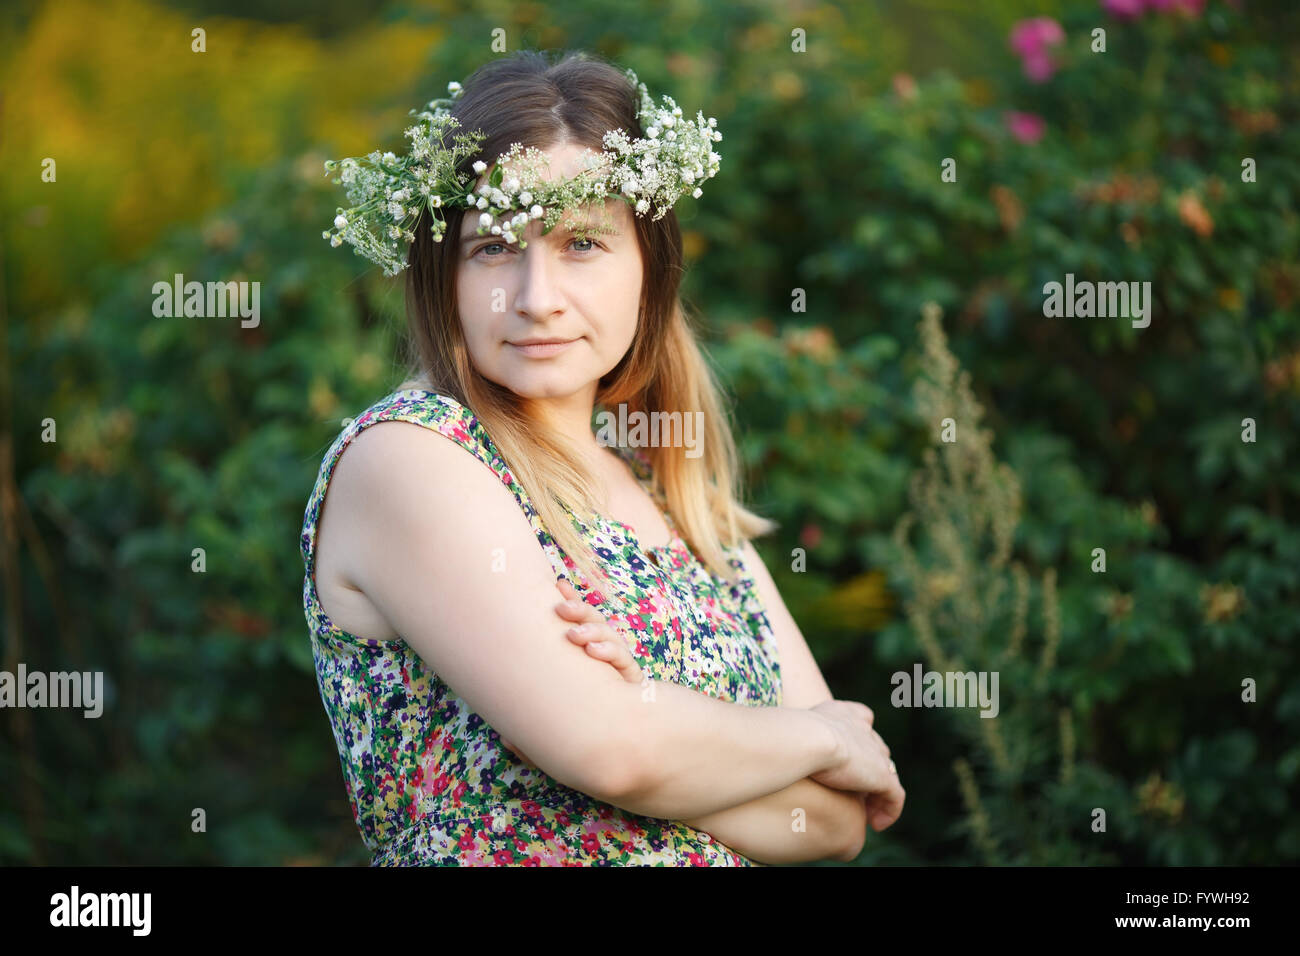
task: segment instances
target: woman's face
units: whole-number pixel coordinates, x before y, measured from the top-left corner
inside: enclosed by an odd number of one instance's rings
[[[530,399],[563,398],[591,387],[618,364],[633,343],[638,319],[643,267],[632,211],[621,199],[608,199],[604,208],[614,231],[577,240],[567,224],[602,223],[600,205],[568,214],[547,236],[541,236],[542,220],[530,221],[523,233],[526,250],[495,235],[477,236],[480,212],[466,210],[461,229],[457,284],[459,315],[471,362],[484,377]],[[569,178],[581,172],[584,148],[565,142],[545,151],[549,163],[544,178]],[[492,172],[489,166],[480,183]]]

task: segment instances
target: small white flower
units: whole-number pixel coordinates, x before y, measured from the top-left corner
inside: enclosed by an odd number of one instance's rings
[[[506,193],[514,193],[518,191],[520,186],[520,181],[516,178],[513,177],[504,181],[503,188]]]
[[[639,213],[645,213],[649,208],[649,201],[642,197],[636,204],[636,211]]]
[[[395,164],[396,160],[395,155],[391,152],[385,152],[382,156],[382,162],[387,165]]]
[[[347,218],[341,214],[335,217],[334,224],[335,228],[340,229],[345,229],[347,225]]]
[[[335,234],[330,240],[331,246],[336,247],[341,245],[342,241],[341,237]]]
[[[692,194],[693,198],[699,198],[702,194],[702,190],[698,187],[693,190]]]
[[[663,117],[662,121],[662,125],[667,128],[672,128],[675,122],[674,116],[668,115]]]
[[[482,213],[479,218],[479,224],[482,229],[491,226],[493,217],[487,213]]]
[[[533,198],[531,192],[526,190],[519,193],[518,198],[521,205],[526,206],[531,204]]]
[[[658,127],[652,126],[646,130],[647,138],[654,139],[658,138],[660,131]]]
[[[675,141],[677,137],[676,132],[672,130],[668,130],[665,135],[665,138],[669,141]]]
[[[485,162],[480,160],[473,163],[472,167],[474,172],[481,175],[486,169],[487,167]]]
[[[322,231],[322,238],[329,239],[331,238],[331,234],[328,230]]]
[[[434,208],[438,208],[442,206],[442,200],[440,195],[433,195],[430,200],[431,204]]]
[[[490,230],[491,234],[496,235],[500,235],[502,231],[501,227],[498,225],[493,225]]]
[[[448,83],[448,91],[452,96],[453,98],[462,92],[462,85],[458,82],[453,81]]]
[[[501,232],[503,237],[507,243],[513,243],[515,240],[515,235],[511,230],[507,229]]]
[[[530,218],[539,219],[543,217],[544,213],[543,206],[536,204],[534,204],[529,211]]]
[[[477,208],[482,209],[486,208],[488,204],[487,198],[481,195],[475,204]]]

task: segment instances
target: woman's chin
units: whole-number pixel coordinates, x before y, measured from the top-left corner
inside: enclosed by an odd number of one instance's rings
[[[564,398],[574,394],[590,384],[590,380],[581,375],[570,373],[563,373],[558,370],[550,371],[539,370],[528,374],[508,376],[498,384],[503,384],[521,398],[536,400]]]

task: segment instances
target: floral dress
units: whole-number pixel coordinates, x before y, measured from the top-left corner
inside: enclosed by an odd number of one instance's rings
[[[644,675],[654,681],[673,682],[724,700],[751,706],[780,706],[781,684],[776,644],[752,577],[735,549],[728,560],[740,573],[732,583],[709,572],[681,539],[643,456],[628,449],[617,449],[660,508],[673,536],[668,546],[643,549],[627,524],[603,518],[591,525],[570,514],[605,566],[614,586],[605,596],[576,584],[573,560],[559,549],[474,413],[451,397],[422,389],[405,389],[381,398],[341,432],[326,453],[306,509],[300,542],[305,568],[303,598],[320,694],[331,725],[355,822],[372,856],[371,865],[555,865],[762,866],[685,823],[634,814],[573,789],[525,763],[501,745],[499,736],[405,641],[365,639],[339,629],[322,609],[314,583],[314,549],[319,515],[330,477],[345,448],[364,428],[383,421],[404,421],[435,429],[483,462],[513,492],[559,578],[564,578],[623,635]]]

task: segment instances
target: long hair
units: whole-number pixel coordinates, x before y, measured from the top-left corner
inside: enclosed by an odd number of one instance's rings
[[[626,403],[628,413],[703,414],[702,453],[694,459],[663,445],[646,448],[656,487],[662,491],[682,538],[711,572],[729,580],[734,575],[724,551],[777,526],[742,506],[738,456],[720,389],[688,322],[678,292],[683,269],[682,235],[674,212],[657,219],[633,215],[644,268],[637,328],[633,343],[619,364],[599,381],[595,403],[608,409]],[[533,503],[546,530],[593,586],[610,581],[565,508],[583,521],[592,521],[600,511],[593,481],[570,463],[577,459],[567,440],[527,414],[523,398],[482,376],[471,364],[459,319],[456,283],[461,225],[466,208],[444,209],[447,227],[443,242],[433,242],[427,208],[416,225],[409,253],[406,291],[411,355],[407,381],[400,388],[423,387],[449,395],[474,412]],[[488,63],[467,78],[451,112],[465,130],[480,130],[485,137],[477,153],[464,159],[462,170],[481,157],[489,166],[515,142],[545,150],[567,141],[600,152],[605,131],[622,128],[635,138],[645,135],[636,116],[639,97],[623,70],[582,51],[572,52],[552,64],[543,52],[524,50]]]

